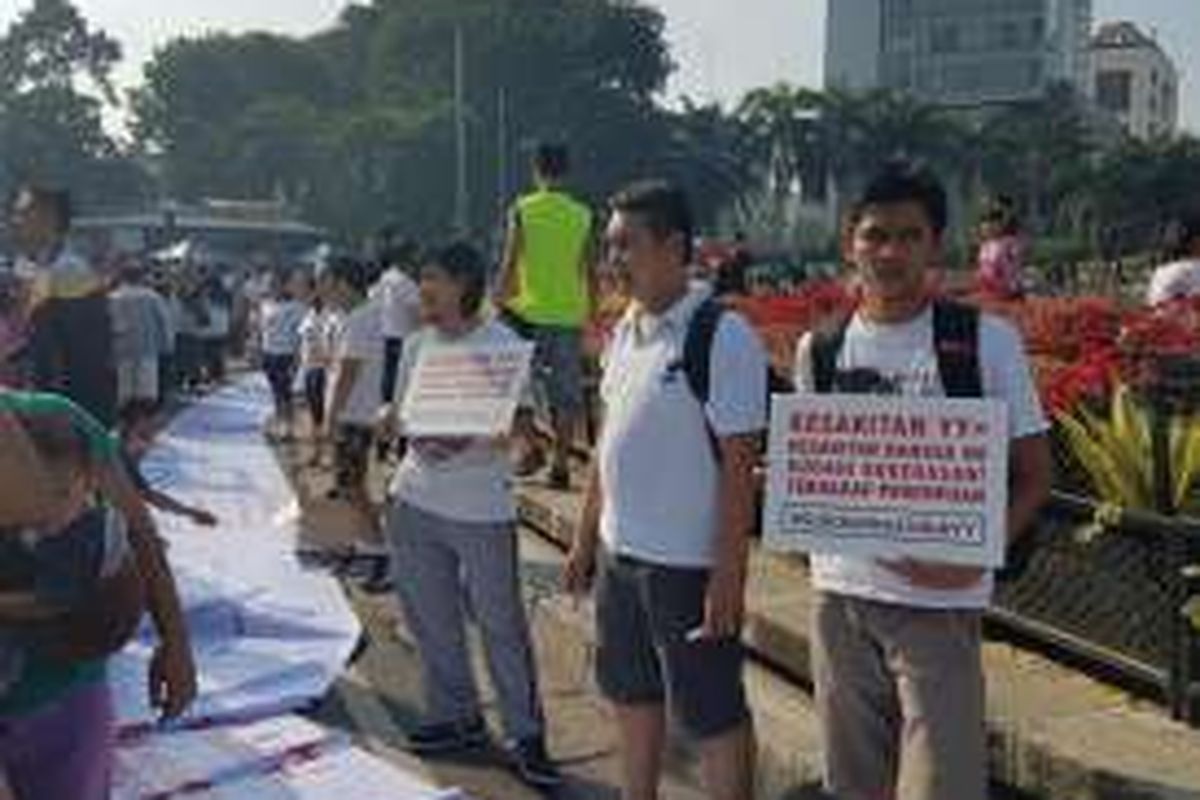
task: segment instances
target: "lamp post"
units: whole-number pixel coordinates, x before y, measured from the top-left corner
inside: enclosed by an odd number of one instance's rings
[[[469,205],[467,171],[467,140],[465,102],[465,71],[464,34],[461,24],[456,24],[454,34],[454,106],[456,141],[456,170],[455,221],[456,233],[460,236],[466,236],[469,230]]]

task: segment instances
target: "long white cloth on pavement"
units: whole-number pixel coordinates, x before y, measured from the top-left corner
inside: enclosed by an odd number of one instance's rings
[[[163,800],[176,797],[215,800],[287,798],[297,800],[343,797],[358,800],[466,800],[458,790],[437,788],[416,775],[351,745],[348,737],[288,713],[322,698],[342,671],[359,638],[360,626],[337,581],[323,573],[303,570],[295,557],[300,512],[287,477],[261,434],[271,406],[265,383],[249,376],[201,400],[177,416],[160,437],[143,467],[151,483],[188,503],[212,510],[221,521],[216,529],[205,529],[176,517],[159,516],[197,656],[200,696],[186,718],[169,729],[158,727],[146,700],[146,674],[153,638],[148,628],[110,663],[110,678],[116,699],[121,741],[117,752],[114,793],[116,800]]]
[[[295,556],[299,517],[295,495],[274,453],[262,437],[263,425],[271,410],[265,383],[253,375],[200,400],[177,416],[156,442],[142,469],[151,483],[188,503],[209,509],[221,520],[217,528],[201,528],[185,518],[163,515],[158,516],[187,617],[199,667],[200,694],[189,718],[209,722],[230,719],[244,720],[301,707],[323,696],[343,669],[360,635],[360,626],[337,581],[325,573],[303,570]],[[120,724],[127,729],[152,724],[155,714],[146,701],[145,676],[154,636],[147,630],[113,661],[111,673]]]

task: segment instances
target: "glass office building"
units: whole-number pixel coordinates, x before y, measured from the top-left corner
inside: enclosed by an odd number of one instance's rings
[[[1086,94],[1091,84],[1088,51],[1091,21],[1091,0],[829,0],[826,63],[826,85],[854,89],[887,88],[906,92],[937,105],[969,107],[1039,97],[1051,83],[1068,82]]]

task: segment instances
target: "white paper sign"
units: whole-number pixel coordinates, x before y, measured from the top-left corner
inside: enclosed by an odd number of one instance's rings
[[[500,344],[427,347],[421,349],[400,410],[400,417],[408,434],[415,436],[500,436],[509,433],[516,409],[528,379],[534,346],[526,341]]]
[[[1005,553],[1008,468],[1007,409],[997,400],[927,399],[850,395],[780,395],[773,398],[767,494],[763,522],[765,543],[771,548],[870,557],[910,557],[924,560],[990,567],[1002,567]]]

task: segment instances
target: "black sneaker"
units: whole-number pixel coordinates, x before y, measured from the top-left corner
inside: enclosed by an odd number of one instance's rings
[[[478,748],[488,744],[488,734],[484,720],[480,716],[467,720],[450,722],[422,724],[408,735],[408,751],[414,754],[442,754]]]
[[[541,737],[533,737],[518,741],[512,746],[511,753],[514,768],[520,778],[529,785],[539,788],[552,788],[562,784],[562,776],[558,769],[548,756],[544,741]]]
[[[381,559],[373,565],[370,574],[358,582],[359,589],[368,594],[375,595],[385,594],[392,591],[395,587],[391,574],[390,563],[387,559]]]

